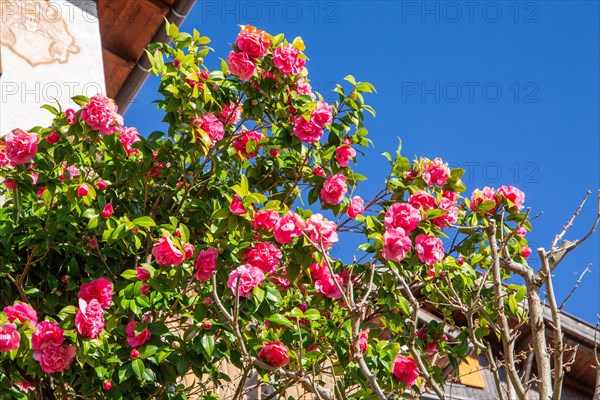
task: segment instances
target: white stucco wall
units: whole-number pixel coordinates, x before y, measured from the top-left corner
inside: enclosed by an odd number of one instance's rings
[[[64,109],[76,106],[69,100],[72,96],[82,94],[90,97],[99,92],[105,93],[105,86],[101,43],[96,4],[93,0],[0,0],[0,45],[2,73],[0,80],[0,137],[16,128],[29,129],[37,125],[46,126],[51,122],[52,116],[48,111],[39,108],[44,104],[55,104],[57,99]]]

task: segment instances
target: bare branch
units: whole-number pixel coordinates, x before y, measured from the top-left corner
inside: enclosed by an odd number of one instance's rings
[[[568,222],[564,227],[560,234],[556,235],[551,247],[551,251],[555,250],[558,243],[563,237],[567,232],[572,225],[575,219],[579,214],[588,198],[591,193],[592,192],[588,190],[579,206],[575,211]]]
[[[494,290],[496,318],[500,329],[499,333],[503,347],[504,355],[506,359],[506,371],[510,382],[514,389],[519,399],[526,399],[526,390],[519,378],[515,365],[514,354],[514,338],[511,334],[510,328],[504,307],[502,281],[500,267],[500,256],[498,252],[498,245],[496,237],[497,232],[496,222],[491,219],[490,224],[486,231],[491,250],[492,260],[490,267],[492,271]]]
[[[408,322],[410,327],[409,340],[408,338],[407,345],[417,365],[427,384],[436,394],[441,400],[446,398],[443,389],[433,378],[422,359],[419,351],[415,345],[415,341],[417,334],[418,313],[420,308],[418,301],[413,294],[409,286],[406,282],[404,278],[395,271],[392,270],[406,292],[412,307],[410,319]]]
[[[556,246],[557,243],[567,231],[575,218],[581,210],[587,198],[591,192],[587,193],[579,208],[575,212],[561,233],[555,239],[552,244],[552,247],[549,253],[550,269],[552,271],[566,255],[584,242],[594,233],[597,226],[600,221],[600,189],[598,192],[598,211],[595,219],[589,231],[583,238],[573,241],[564,240],[557,249]]]
[[[563,354],[564,350],[561,323],[559,310],[557,306],[553,285],[549,262],[543,249],[538,249],[538,252],[542,261],[542,270],[544,271],[546,279],[546,296],[548,300],[548,305],[550,309],[552,318],[552,323],[554,334],[554,352],[553,356],[554,360],[554,376],[552,399],[555,400],[560,400],[562,389],[562,382],[564,377],[563,364]]]
[[[577,280],[575,284],[568,295],[567,296],[562,302],[558,308],[560,310],[562,310],[566,303],[573,294],[580,284],[584,275],[588,272],[590,272],[590,268],[592,264],[589,264],[582,273]]]

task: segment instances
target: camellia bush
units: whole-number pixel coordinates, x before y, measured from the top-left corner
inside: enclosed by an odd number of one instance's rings
[[[516,325],[544,323],[539,290],[544,283],[552,294],[550,272],[554,251],[568,252],[577,241],[561,246],[562,233],[548,251],[538,249],[544,267],[537,272],[526,263],[531,251],[524,236],[531,227],[522,192],[515,187],[483,188],[463,198],[462,169],[450,169],[440,158],[408,160],[399,153],[383,155],[390,161],[390,172],[376,197],[363,201],[359,183],[367,178],[353,171],[359,149],[370,147],[363,116],[374,111],[363,98],[375,88],[350,76],[334,90],[338,99],[331,105],[311,89],[302,39],[286,40],[282,34],[274,36],[250,26],[243,27],[221,68],[210,72],[204,65],[210,40],[198,33],[180,33],[175,25],[166,24],[171,43],[155,43],[147,48],[153,74],[160,75],[159,102],[168,130],[142,137],[134,127],[127,127],[114,102],[101,95],[74,98],[79,110],[45,107],[55,116],[51,127],[13,130],[5,135],[0,155],[4,194],[0,218],[0,398],[217,399],[219,387],[232,387],[236,399],[260,389],[264,398],[286,398],[287,389],[295,385],[319,399],[392,399],[433,392],[444,399],[444,378],[437,361],[445,357],[455,369],[471,348],[488,356],[501,399],[524,397],[531,386],[547,397],[560,395],[563,359],[550,360],[543,332],[534,346],[538,375],[530,383],[522,382],[516,370],[512,336]],[[352,261],[336,259],[330,252],[335,243],[351,234],[363,237]],[[234,381],[222,368],[225,361],[241,371]],[[490,342],[501,341],[504,358],[492,352]],[[554,343],[553,357],[562,357],[563,343]],[[421,309],[440,317],[423,323]],[[504,284],[518,274],[526,284]],[[560,329],[558,314],[552,329]]]

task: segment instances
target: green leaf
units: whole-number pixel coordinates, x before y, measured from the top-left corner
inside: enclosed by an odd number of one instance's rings
[[[214,353],[215,345],[214,335],[203,335],[201,339],[202,346],[203,352],[207,359],[210,359]]]
[[[143,375],[145,371],[145,369],[143,361],[139,359],[136,359],[131,362],[131,366],[132,370],[137,377],[141,379],[143,378]]]
[[[148,216],[143,216],[145,217],[140,217],[135,219],[132,221],[135,225],[145,227],[152,227],[157,226],[155,222],[152,218]]]
[[[290,328],[294,326],[293,321],[292,323],[289,319],[282,315],[277,313],[269,317],[268,320],[275,323],[279,325],[282,325]]]
[[[399,297],[398,301],[397,305],[398,304],[400,308],[405,314],[405,315],[410,316],[411,312],[410,311],[410,305],[407,299],[403,297]]]

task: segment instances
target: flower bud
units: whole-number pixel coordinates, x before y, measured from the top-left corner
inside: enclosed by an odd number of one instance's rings
[[[103,219],[104,218],[108,218],[112,216],[113,214],[113,207],[111,203],[107,203],[104,208],[102,212]]]
[[[139,351],[135,348],[130,351],[130,358],[135,359],[137,359],[139,356]]]
[[[104,380],[103,385],[104,390],[109,391],[112,389],[113,385],[112,381],[105,381]]]
[[[203,304],[207,307],[211,306],[213,302],[212,298],[210,297],[205,297],[203,300]]]
[[[202,323],[202,328],[206,330],[208,330],[212,328],[212,322],[208,320],[204,320]]]
[[[101,179],[97,182],[96,186],[98,190],[103,191],[106,189],[107,185],[105,181]]]
[[[53,132],[49,134],[46,138],[46,141],[51,144],[53,144],[57,143],[60,139],[60,135],[58,132],[54,131]]]
[[[84,183],[85,184],[81,184],[77,189],[77,196],[80,197],[86,197],[89,191],[88,186]]]

